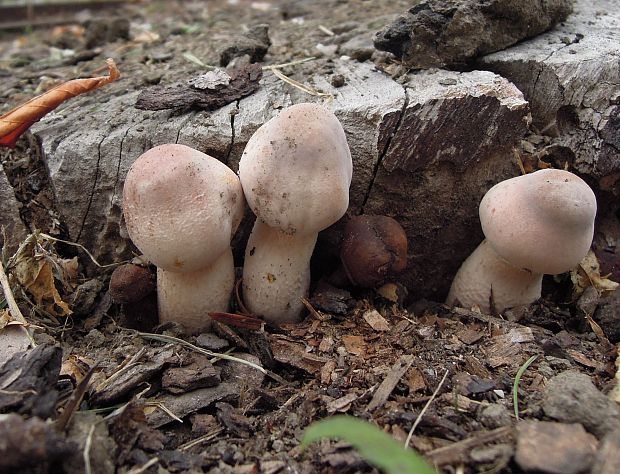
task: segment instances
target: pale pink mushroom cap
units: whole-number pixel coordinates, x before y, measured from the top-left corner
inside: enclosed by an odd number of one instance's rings
[[[344,131],[339,121],[332,112],[318,104],[304,103],[291,106],[261,126],[249,140],[239,164],[239,174],[248,204],[259,219],[269,226],[280,229],[287,234],[305,233],[316,233],[335,223],[347,211],[349,200],[349,190],[352,174],[352,161]]]
[[[307,297],[310,281],[310,260],[319,232],[333,224],[345,214],[349,203],[349,191],[352,175],[352,160],[343,128],[332,112],[318,104],[298,104],[288,108],[259,128],[248,142],[239,164],[239,175],[247,201],[257,218],[246,249],[243,279],[243,293],[246,304],[250,311],[264,316],[266,320],[276,324],[297,321],[303,306],[302,298]]]
[[[479,211],[483,231],[490,245],[497,254],[515,267],[541,274],[557,274],[565,272],[577,265],[586,254],[592,242],[597,205],[595,195],[591,189],[581,178],[567,171],[554,169],[545,169],[501,182],[490,189],[481,201]]]
[[[184,145],[166,144],[149,149],[133,163],[125,181],[123,205],[128,232],[135,245],[159,268],[173,272],[192,272],[209,266],[225,252],[230,250],[230,241],[240,222],[243,214],[243,193],[239,180],[233,171],[216,159]]]

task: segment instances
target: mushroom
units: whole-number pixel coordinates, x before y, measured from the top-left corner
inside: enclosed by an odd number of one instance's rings
[[[529,304],[541,297],[542,274],[557,274],[565,272],[577,265],[587,253],[592,242],[597,204],[593,191],[581,178],[567,171],[552,169],[546,169],[504,181],[492,187],[482,199],[479,210],[482,228],[486,238],[462,265],[453,281],[447,300],[448,304],[459,303],[467,307],[477,305],[484,312],[502,311],[513,306]]]
[[[208,329],[211,324],[207,312],[226,311],[234,284],[234,267],[230,241],[240,223],[244,209],[244,200],[239,179],[228,167],[214,158],[184,145],[166,144],[152,148],[139,157],[130,168],[125,182],[123,204],[128,233],[134,243],[148,259],[157,266],[157,285],[159,317],[161,322],[173,321],[181,323],[188,331],[197,332]]]
[[[349,191],[352,175],[352,160],[343,128],[333,113],[320,105],[305,103],[289,107],[260,127],[250,139],[243,153],[239,166],[239,174],[245,195],[249,205],[257,217],[246,248],[243,278],[243,297],[249,310],[264,316],[266,320],[276,324],[298,320],[303,304],[301,299],[307,295],[310,282],[310,260],[319,232],[338,221],[348,209]]]
[[[122,305],[122,315],[118,323],[122,326],[143,331],[151,331],[157,323],[156,283],[155,274],[149,268],[131,263],[126,263],[115,268],[110,279],[108,292],[112,302]]]
[[[340,255],[343,267],[349,281],[354,285],[366,288],[374,288],[386,282],[388,278],[404,271],[407,265],[407,237],[404,230],[397,221],[390,217],[378,215],[362,215],[351,218],[344,228],[344,233]]]

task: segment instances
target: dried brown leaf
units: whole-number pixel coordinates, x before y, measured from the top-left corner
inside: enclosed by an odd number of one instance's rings
[[[60,258],[52,252],[41,246],[44,241],[38,233],[29,236],[13,259],[15,263],[13,270],[13,274],[17,281],[35,300],[35,304],[45,311],[55,316],[65,316],[73,313],[66,302],[64,302],[56,286],[57,278],[63,285],[68,286],[68,279],[64,273]]]
[[[592,286],[600,293],[606,291],[612,291],[620,287],[619,283],[615,282],[600,274],[600,266],[597,257],[591,249],[581,262],[577,268],[571,271],[571,277],[573,284],[573,292],[575,296],[581,295],[587,286]]]

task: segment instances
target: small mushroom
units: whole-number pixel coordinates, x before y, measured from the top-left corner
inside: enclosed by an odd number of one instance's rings
[[[372,288],[377,287],[384,283],[391,277],[404,271],[407,265],[407,254],[408,248],[407,237],[403,229],[397,221],[390,217],[377,215],[373,216],[363,215],[351,218],[344,228],[344,233],[340,255],[344,270],[350,282],[354,285],[366,288]]]
[[[111,276],[108,290],[112,302],[122,305],[122,318],[118,322],[121,326],[142,331],[151,331],[157,323],[156,282],[155,275],[149,268],[131,263],[127,263],[116,267]]]
[[[531,303],[541,297],[542,274],[557,274],[565,272],[577,265],[587,253],[592,242],[597,205],[593,191],[582,179],[567,171],[552,169],[546,169],[501,182],[490,189],[481,201],[479,212],[483,231],[486,238],[462,265],[453,281],[447,300],[448,304],[459,303],[467,307],[476,305],[486,312],[502,311],[507,308]]]
[[[174,321],[180,323],[189,331],[196,332],[208,329],[211,324],[207,312],[226,311],[234,283],[234,267],[230,241],[242,218],[244,207],[243,193],[238,177],[226,166],[214,158],[184,145],[166,144],[148,150],[132,164],[125,182],[123,203],[128,232],[133,242],[158,269],[157,274],[158,305],[160,322]]]
[[[305,103],[289,107],[260,127],[250,139],[239,163],[239,174],[247,201],[257,218],[246,248],[243,278],[243,294],[246,305],[253,313],[260,314],[274,324],[297,321],[303,306],[301,298],[307,296],[310,282],[310,260],[317,238],[318,232],[333,224],[344,215],[348,207],[352,168],[351,156],[343,128],[333,113],[320,105]]]

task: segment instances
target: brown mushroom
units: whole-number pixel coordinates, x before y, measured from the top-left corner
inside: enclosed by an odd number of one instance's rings
[[[391,217],[376,215],[377,216],[362,215],[351,218],[345,227],[340,256],[344,270],[350,282],[354,285],[366,288],[372,288],[380,286],[391,277],[404,271],[407,265],[408,242],[405,232],[399,223]]]

